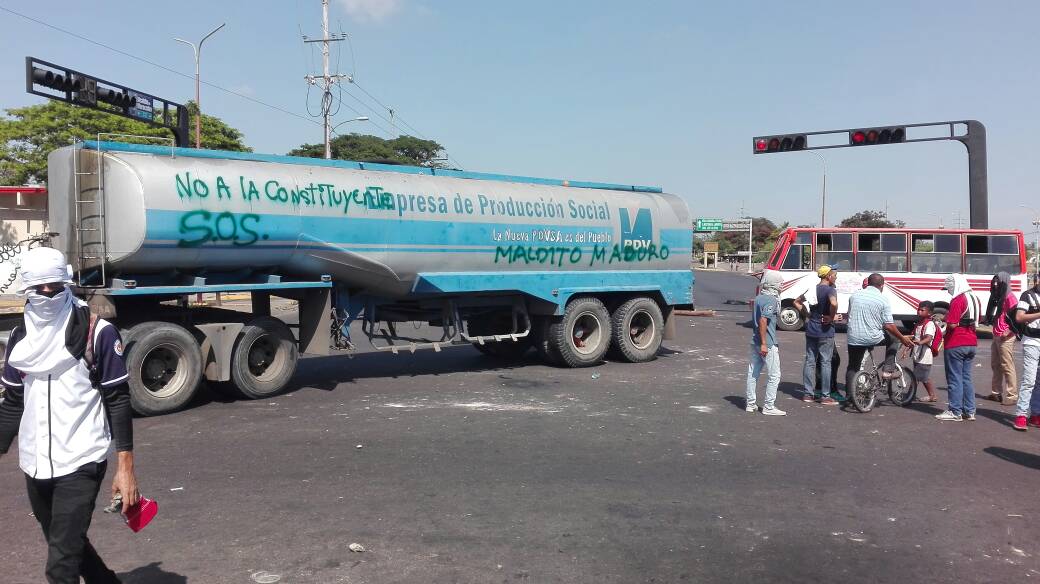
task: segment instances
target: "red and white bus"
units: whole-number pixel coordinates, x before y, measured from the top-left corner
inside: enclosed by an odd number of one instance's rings
[[[1026,253],[1023,232],[1014,230],[847,228],[789,228],[779,238],[765,268],[780,271],[784,278],[781,296],[781,313],[777,323],[783,330],[798,330],[804,324],[792,301],[806,292],[813,295],[819,281],[815,272],[817,267],[824,264],[836,266],[838,270],[837,284],[840,315],[848,312],[848,296],[862,288],[864,279],[873,271],[882,274],[886,281],[884,293],[891,302],[894,318],[908,323],[916,321],[916,307],[921,300],[950,301],[950,296],[942,289],[947,274],[963,273],[985,307],[988,300],[990,284],[995,273],[1005,271],[1011,274],[1011,291],[1018,294],[1027,287]]]

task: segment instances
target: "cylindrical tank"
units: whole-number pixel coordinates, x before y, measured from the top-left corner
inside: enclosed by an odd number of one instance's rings
[[[688,270],[692,239],[688,208],[680,198],[648,188],[584,184],[414,168],[274,156],[101,143],[57,149],[49,158],[49,227],[60,234],[55,243],[77,265],[91,265],[90,257],[105,256],[107,276],[125,277],[170,272],[272,272],[286,276],[312,278],[327,274],[349,286],[398,296],[410,292],[418,273],[523,271]],[[99,193],[104,200],[103,213],[96,199]]]

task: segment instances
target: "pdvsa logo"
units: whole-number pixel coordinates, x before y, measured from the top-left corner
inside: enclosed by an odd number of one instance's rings
[[[630,209],[620,208],[621,244],[624,248],[640,249],[649,248],[652,243],[653,228],[651,212],[649,208]]]

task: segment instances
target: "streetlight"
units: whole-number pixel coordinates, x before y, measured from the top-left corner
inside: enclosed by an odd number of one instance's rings
[[[192,47],[194,53],[195,67],[195,100],[198,110],[195,122],[195,148],[201,148],[201,121],[200,86],[200,54],[203,42],[224,27],[227,23],[222,24],[210,32],[202,38],[197,45],[186,40],[178,38],[174,38],[174,40],[188,45]]]
[[[944,229],[943,221],[942,218],[941,214],[935,213],[931,213],[931,212],[927,214],[932,217],[936,217],[938,221],[938,228],[940,229]]]
[[[1040,274],[1040,214],[1034,209],[1024,204],[1020,204],[1019,206],[1032,212],[1034,216],[1034,220],[1032,221],[1032,225],[1037,228],[1034,245],[1034,256],[1036,267],[1036,271]]]
[[[332,127],[332,131],[335,132],[338,127],[344,124],[352,122],[358,122],[369,121],[370,118],[366,116],[361,116],[341,122]]]
[[[814,150],[808,150],[806,151],[816,156],[821,161],[823,169],[822,178],[822,192],[821,215],[821,219],[820,226],[821,228],[826,226],[825,220],[826,206],[826,179],[827,175],[826,166],[826,162],[823,156]]]

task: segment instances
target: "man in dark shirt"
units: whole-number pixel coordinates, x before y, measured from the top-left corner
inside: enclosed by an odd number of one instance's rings
[[[816,270],[820,280],[815,292],[816,301],[811,304],[809,316],[805,328],[806,341],[805,358],[803,369],[804,402],[813,402],[817,397],[822,405],[836,405],[840,402],[831,395],[835,388],[830,387],[832,379],[831,367],[834,350],[834,328],[833,323],[837,310],[837,292],[835,286],[837,271],[834,266],[822,265]],[[796,308],[802,312],[806,299],[804,294],[794,301]],[[817,361],[820,369],[820,384],[819,393],[815,392]]]
[[[17,433],[20,467],[25,474],[28,494],[34,516],[41,525],[48,547],[45,577],[50,584],[79,584],[81,575],[87,583],[119,583],[116,574],[106,566],[86,537],[113,441],[118,463],[111,494],[121,496],[124,514],[139,498],[133,463],[133,441],[128,379],[120,336],[114,325],[103,320],[94,320],[82,301],[74,297],[67,285],[71,272],[59,250],[40,247],[24,253],[21,269],[21,291],[27,298],[24,321],[10,336],[2,379],[6,396],[0,407],[0,457],[6,453]]]

